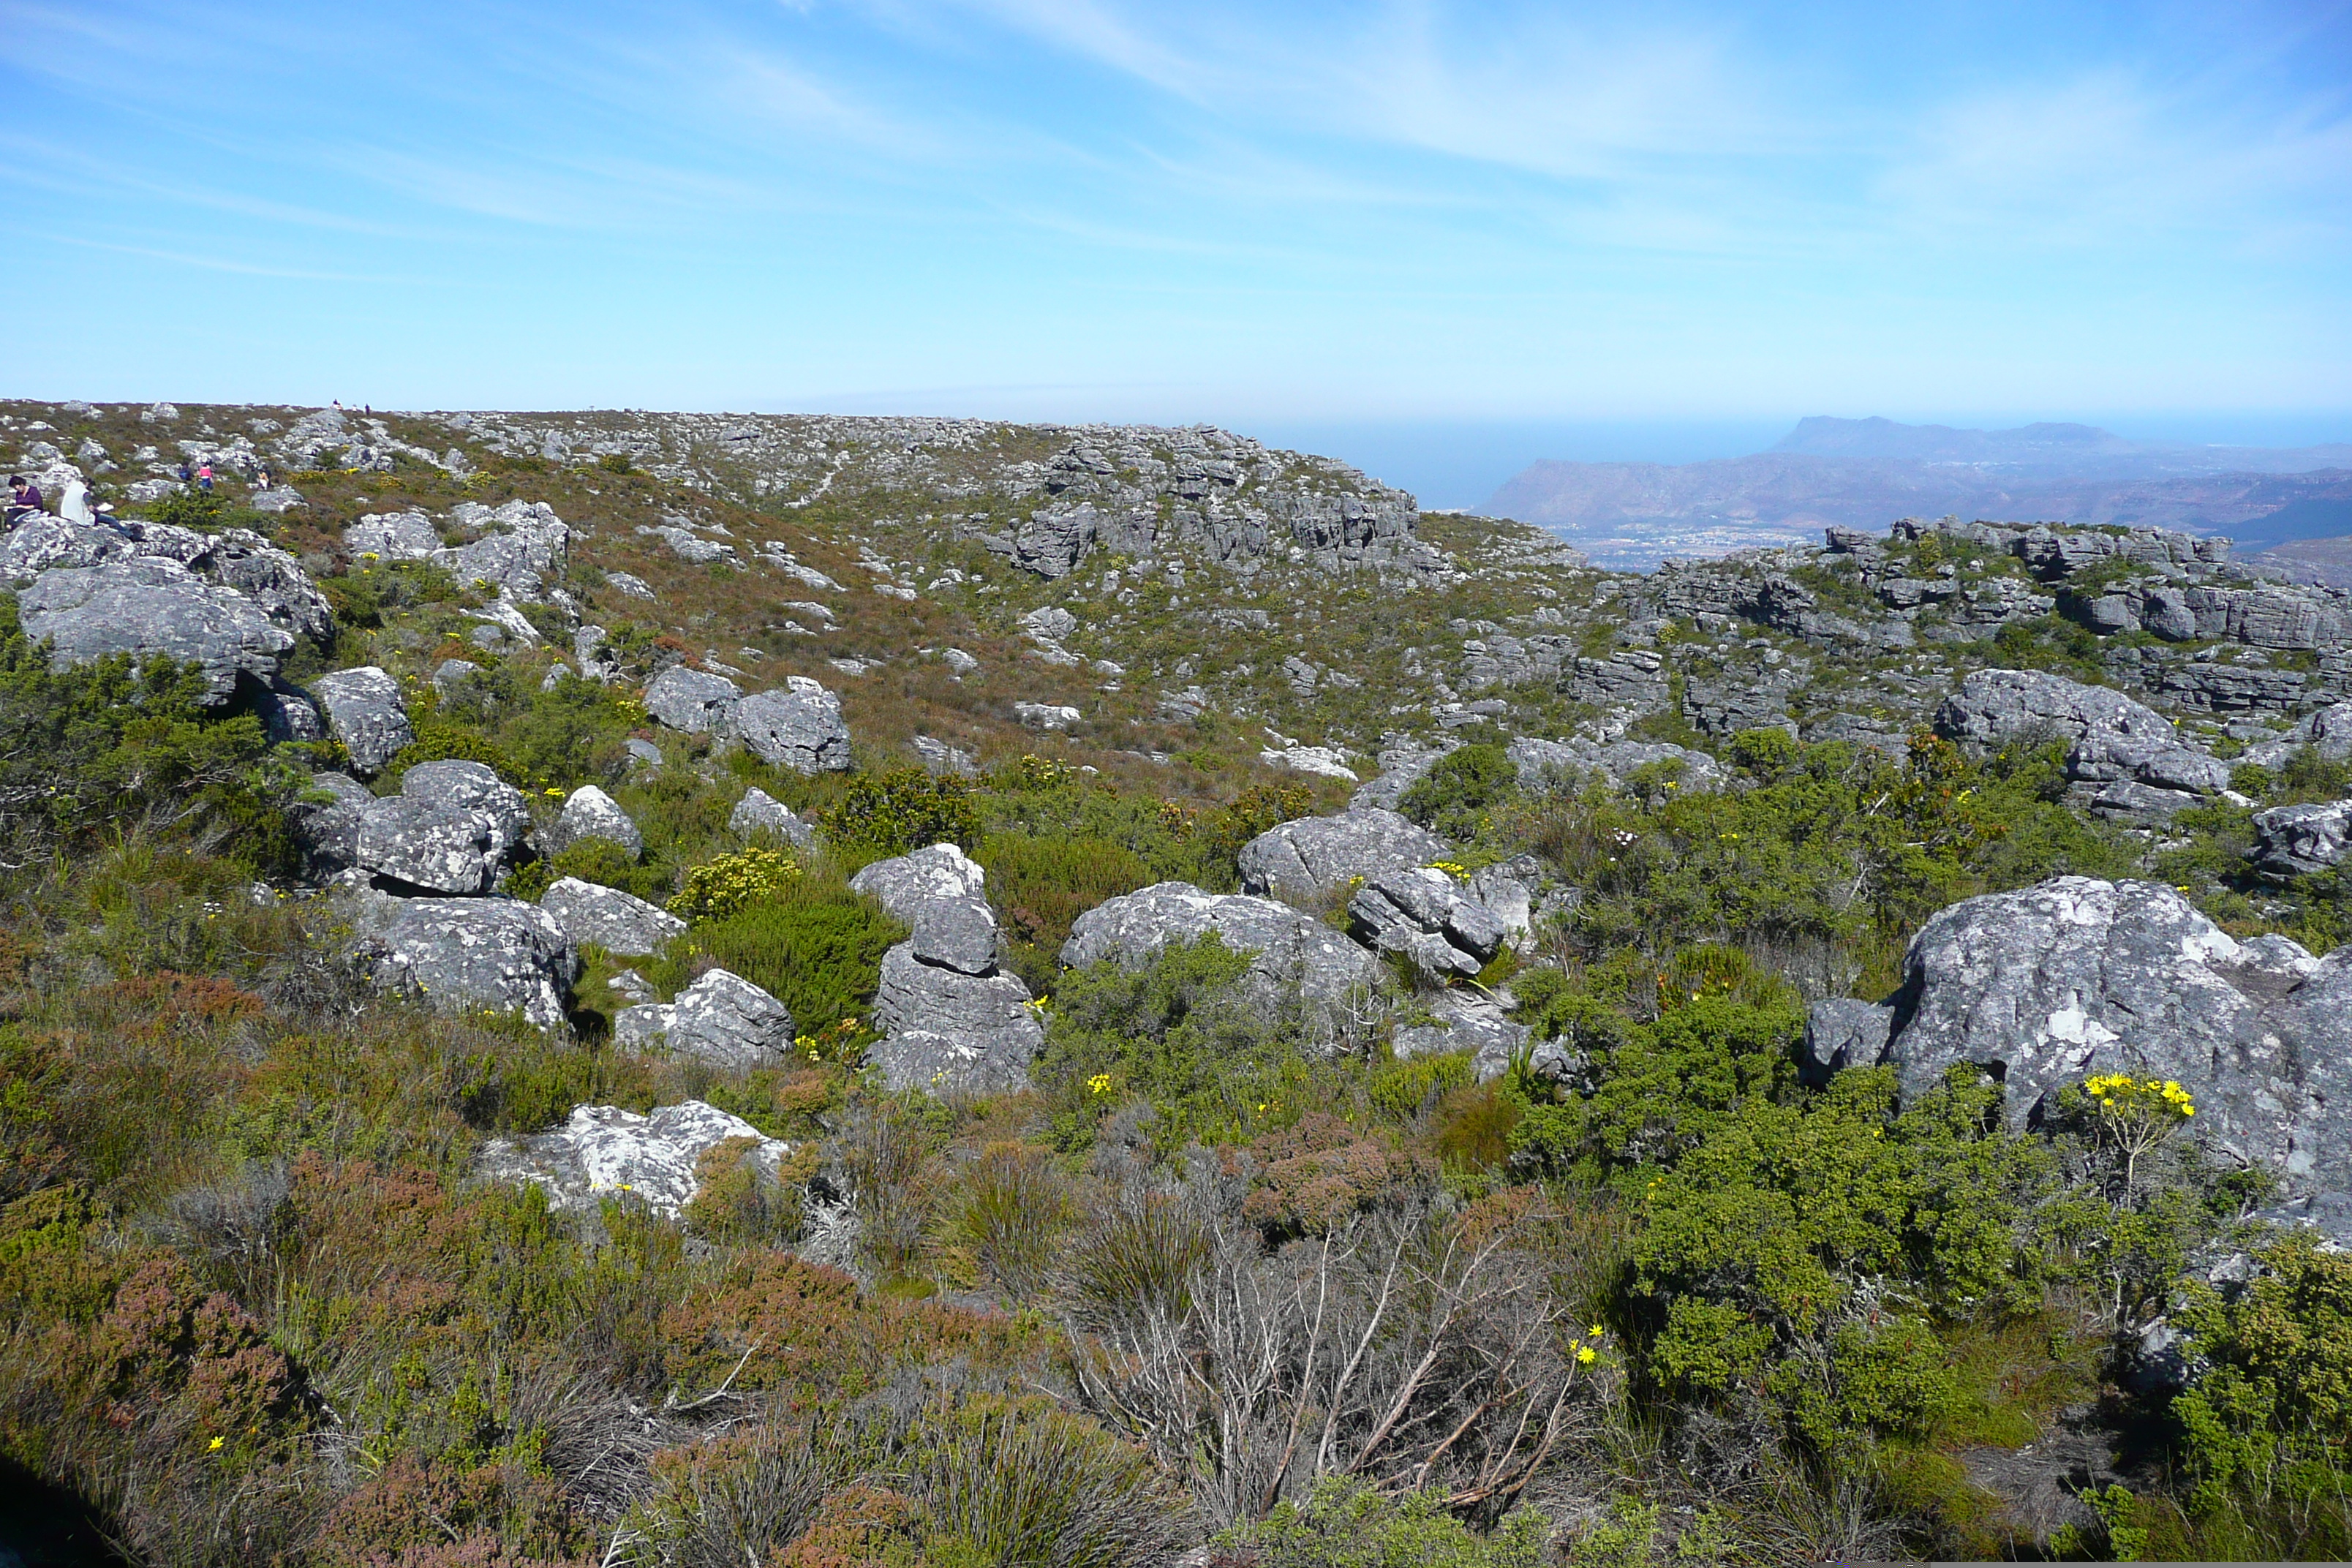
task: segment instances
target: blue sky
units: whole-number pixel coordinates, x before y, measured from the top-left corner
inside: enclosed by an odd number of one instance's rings
[[[1216,421],[1244,428],[1765,429],[1810,412],[1971,421],[2055,416],[2352,437],[2352,9],[2344,5],[1550,5],[1125,4],[1120,0],[619,5],[0,0],[11,105],[0,129],[0,188],[12,212],[0,274],[12,395],[353,402],[401,406],[682,406]]]

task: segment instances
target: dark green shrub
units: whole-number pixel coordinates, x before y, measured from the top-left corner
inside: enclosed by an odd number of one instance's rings
[[[685,987],[702,967],[720,966],[764,988],[784,1004],[802,1033],[814,1034],[848,1018],[857,1018],[862,1037],[870,1037],[870,1009],[884,952],[908,932],[870,901],[841,889],[817,889],[799,882],[724,916],[699,921],[662,956],[641,966],[650,982],[668,994]]]
[[[879,774],[862,774],[852,780],[834,805],[820,814],[821,826],[835,845],[887,858],[945,841],[969,849],[978,843],[980,822],[969,782],[950,775],[936,777],[919,768],[901,768]]]
[[[1303,785],[1262,784],[1243,790],[1231,803],[1213,814],[1201,838],[1204,883],[1213,890],[1230,891],[1238,887],[1237,854],[1249,841],[1281,823],[1309,816],[1314,810],[1314,795]]]
[[[429,562],[370,563],[345,575],[318,578],[317,585],[342,625],[363,629],[381,628],[387,614],[433,604],[468,604],[472,598],[443,567]]]
[[[1462,745],[1435,763],[1424,775],[1407,789],[1398,804],[1401,814],[1451,840],[1465,843],[1475,841],[1492,826],[1494,808],[1517,788],[1517,770],[1503,747],[1490,742]]]
[[[152,519],[159,523],[212,532],[225,526],[224,516],[227,509],[226,498],[216,490],[206,490],[192,484],[166,493],[145,509]]]
[[[416,727],[416,738],[393,757],[384,769],[384,778],[395,784],[409,768],[424,763],[449,760],[474,762],[490,768],[501,780],[530,795],[547,787],[537,773],[508,753],[503,748],[471,728],[430,718]]]
[[[531,862],[512,873],[505,889],[514,897],[536,900],[554,881],[569,877],[625,891],[658,905],[670,897],[675,878],[669,867],[658,863],[647,864],[611,839],[593,837],[571,845],[552,858]]]
[[[1141,889],[1156,879],[1141,858],[1119,844],[1090,837],[1037,837],[1024,833],[996,833],[983,840],[976,858],[988,873],[987,890],[1011,946],[1010,963],[1037,994],[1051,994],[1059,983],[1058,952],[1077,916],[1109,898]]]

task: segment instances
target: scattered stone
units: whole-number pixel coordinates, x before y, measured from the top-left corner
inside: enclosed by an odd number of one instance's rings
[[[1562,742],[1521,737],[1511,742],[1507,753],[1518,770],[1522,785],[1539,785],[1549,780],[1566,781],[1580,773],[1599,772],[1614,786],[1622,786],[1639,769],[1655,767],[1667,775],[1681,792],[1724,789],[1730,780],[1727,771],[1708,753],[1670,743],[1620,740],[1605,742],[1577,740]]]
[[[1425,1024],[1400,1024],[1393,1032],[1392,1051],[1398,1058],[1471,1053],[1475,1078],[1482,1083],[1504,1075],[1513,1058],[1528,1047],[1528,1027],[1510,1021],[1507,1016],[1515,1000],[1507,990],[1486,994],[1470,988],[1447,988],[1429,999],[1428,1010],[1436,1021]]]
[[[666,727],[687,733],[712,733],[722,736],[730,733],[735,709],[741,697],[740,689],[726,678],[678,665],[659,672],[645,689],[643,702],[649,715]]]
[[[935,776],[977,777],[980,772],[977,760],[972,752],[929,736],[919,735],[913,738],[911,744],[926,769]]]
[[[1286,768],[1290,771],[1356,783],[1360,777],[1348,763],[1346,753],[1333,748],[1291,744],[1277,748],[1268,747],[1260,752],[1260,760],[1265,765]]]
[[[385,561],[429,560],[444,544],[427,514],[415,510],[397,513],[366,514],[344,531],[343,542],[346,551],[355,558]]]
[[[625,748],[635,763],[646,766],[658,767],[664,763],[664,757],[659,748],[652,742],[641,738],[632,737],[625,742]]]
[[[686,930],[686,922],[655,905],[625,891],[568,877],[556,880],[539,900],[540,905],[550,912],[575,943],[592,943],[621,956],[646,956],[659,952]]]
[[[1988,669],[1970,672],[1935,714],[1936,731],[1949,739],[1983,749],[2044,737],[2069,742],[2066,766],[2069,778],[2087,784],[2130,782],[2174,791],[2210,795],[2227,787],[2231,766],[2182,742],[2169,721],[2118,692],[2083,685],[2042,671]]]
[[[2352,851],[2352,799],[2330,803],[2281,806],[2257,813],[2252,819],[2255,839],[2247,855],[2265,879],[2281,882],[2338,867]]]
[[[1013,705],[1015,715],[1023,724],[1030,728],[1046,731],[1065,731],[1082,721],[1083,715],[1076,707],[1027,701],[1017,701]]]
[[[531,1023],[550,1029],[564,1020],[564,996],[579,973],[576,952],[554,918],[536,906],[509,899],[401,899],[373,941],[376,983],[389,989],[412,989],[442,1012],[520,1012]]]
[[[981,661],[961,648],[949,647],[943,651],[941,657],[956,678],[960,679],[981,668]]]
[[[357,863],[359,828],[367,810],[377,804],[377,798],[362,784],[348,775],[333,772],[313,773],[309,792],[325,795],[324,801],[299,801],[288,811],[295,838],[304,856],[306,872],[320,881]]]
[[[445,660],[435,668],[431,679],[436,690],[446,696],[468,677],[479,673],[482,667],[467,660],[452,658]]]
[[[415,765],[403,775],[400,796],[375,801],[363,814],[357,835],[355,862],[360,868],[410,889],[453,896],[477,896],[491,889],[507,857],[530,827],[529,807],[522,796],[479,763],[445,761]]]
[[[839,697],[813,680],[795,677],[788,689],[761,692],[736,702],[731,721],[733,731],[761,761],[807,774],[848,770],[852,765],[850,733],[841,716]]]
[[[1244,888],[1248,893],[1310,900],[1326,900],[1349,888],[1352,879],[1423,866],[1446,858],[1451,849],[1445,841],[1394,812],[1379,808],[1353,808],[1336,816],[1301,818],[1278,825],[1244,846],[1237,858]]]
[[[1803,1081],[1817,1086],[1827,1082],[1831,1074],[1850,1067],[1875,1066],[1885,1052],[1895,1013],[1892,1006],[1849,998],[1825,998],[1813,1002],[1809,1008],[1799,1068]]]
[[[639,1050],[661,1044],[674,1053],[738,1070],[776,1065],[790,1052],[794,1036],[794,1022],[782,1003],[760,987],[726,970],[714,968],[705,973],[669,1004],[649,1004],[625,1009],[614,1019],[614,1037],[617,1044]]]
[[[747,838],[759,831],[773,834],[804,849],[813,847],[816,838],[814,827],[792,810],[755,786],[749,789],[731,813],[729,822],[730,830]]]
[[[650,601],[656,597],[655,591],[642,578],[628,573],[614,571],[605,573],[607,583],[616,590],[627,595]]]
[[[543,852],[552,857],[587,838],[604,838],[619,846],[634,858],[643,853],[643,834],[626,813],[603,788],[591,784],[575,789],[567,798],[556,823],[541,833]]]
[[[607,1197],[640,1203],[652,1212],[674,1220],[698,1193],[698,1171],[708,1152],[732,1140],[747,1141],[746,1157],[773,1177],[793,1144],[765,1138],[750,1122],[699,1100],[688,1100],[643,1115],[611,1106],[578,1106],[561,1129],[528,1137],[489,1140],[479,1157],[478,1170],[489,1180],[538,1184],[547,1192],[551,1209],[593,1215]]]
[[[889,1088],[987,1091],[1020,1087],[1043,1037],[1043,1025],[1020,978],[1008,973],[976,975],[924,961],[911,941],[895,945],[885,954],[874,1011],[887,1036],[869,1055]]]
[[[953,844],[943,844],[867,865],[850,879],[852,889],[876,899],[890,915],[910,928],[913,955],[929,963],[975,977],[989,974],[996,969],[997,921],[984,893],[985,872]]]
[[[312,681],[310,689],[326,711],[331,734],[348,748],[354,771],[364,778],[380,773],[392,757],[415,739],[396,681],[379,667],[361,667],[330,673]]]
[[[255,712],[262,722],[266,735],[273,743],[308,743],[326,739],[326,725],[310,694],[279,676],[272,675],[252,695]]]

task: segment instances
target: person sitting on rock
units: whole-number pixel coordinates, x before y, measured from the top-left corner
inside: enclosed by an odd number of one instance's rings
[[[10,479],[10,498],[5,510],[5,524],[12,526],[22,519],[43,510],[43,498],[37,485],[20,475],[11,475]]]

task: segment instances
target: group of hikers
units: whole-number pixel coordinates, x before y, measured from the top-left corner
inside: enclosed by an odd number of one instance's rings
[[[43,494],[37,482],[19,474],[10,476],[5,522],[7,529],[12,530],[21,521],[46,510]],[[58,514],[68,522],[88,523],[96,521],[109,509],[92,502],[85,483],[77,476],[68,479],[58,499]]]

